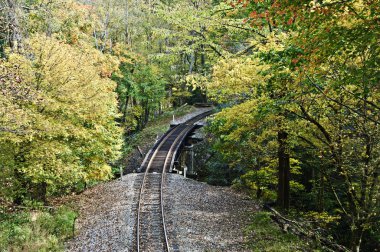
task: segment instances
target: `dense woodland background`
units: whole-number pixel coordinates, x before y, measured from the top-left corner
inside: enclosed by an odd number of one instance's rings
[[[380,40],[380,4],[378,0],[315,0],[311,1],[263,0],[246,1],[192,0],[92,0],[1,0],[0,11],[0,188],[1,216],[7,220],[8,236],[0,235],[2,247],[10,244],[15,236],[14,219],[8,211],[17,206],[26,208],[49,204],[49,198],[81,191],[92,184],[112,178],[116,163],[124,155],[128,145],[125,139],[139,131],[163,112],[187,103],[213,102],[221,112],[215,115],[207,129],[210,159],[208,165],[211,170],[227,169],[236,173],[229,181],[237,188],[247,191],[264,202],[276,202],[277,208],[290,216],[300,216],[306,227],[318,237],[324,237],[333,243],[340,244],[354,251],[378,251],[380,247],[380,141]],[[66,236],[69,231],[61,229],[65,224],[60,223],[54,230]],[[62,215],[59,210],[57,215],[45,217],[47,222]],[[70,212],[66,217],[75,218]]]

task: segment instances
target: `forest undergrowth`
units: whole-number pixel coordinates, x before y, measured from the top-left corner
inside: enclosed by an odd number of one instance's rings
[[[316,234],[331,241],[332,250],[380,251],[380,93],[380,40],[380,0],[335,1],[331,0],[274,0],[153,0],[147,1],[125,0],[0,0],[0,202],[5,209],[28,208],[25,214],[13,217],[5,216],[5,230],[19,230],[27,242],[31,230],[44,226],[26,221],[34,211],[30,204],[49,207],[49,199],[80,192],[93,185],[112,179],[128,161],[134,162],[137,146],[156,137],[164,128],[151,122],[161,114],[168,121],[172,110],[187,104],[211,102],[221,109],[207,126],[208,141],[205,175],[211,184],[233,185],[270,204],[282,215],[299,217]],[[74,216],[69,210],[66,214],[44,211],[53,224],[63,216]],[[14,229],[8,229],[13,219],[16,224]],[[56,244],[57,237],[51,237],[51,244]],[[7,237],[17,237],[11,232],[7,232]],[[12,239],[4,238],[12,247]],[[152,127],[143,131],[151,123]]]

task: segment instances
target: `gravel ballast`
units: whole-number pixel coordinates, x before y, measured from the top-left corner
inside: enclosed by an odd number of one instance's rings
[[[245,251],[242,230],[248,223],[247,212],[251,212],[257,209],[257,205],[252,201],[246,199],[229,188],[212,186],[183,177],[176,174],[167,174],[164,201],[169,241],[172,251]],[[76,237],[66,243],[66,251],[135,251],[135,225],[138,194],[143,174],[129,174],[118,180],[96,186],[75,197],[73,201],[78,206],[80,215],[76,223]]]
[[[138,198],[138,194],[143,175],[134,173],[124,177],[123,180],[116,180],[98,185],[73,198],[73,203],[79,207],[79,217],[76,222],[76,237],[66,243],[66,251],[133,251],[133,246],[135,242],[135,231],[136,211]]]
[[[164,200],[169,239],[171,246],[174,251],[244,251],[243,229],[247,224],[247,213],[257,210],[257,206],[252,200],[246,200],[243,196],[236,193],[231,189],[227,187],[220,187],[212,186],[192,180],[176,174],[168,174],[165,190],[165,196]]]
[[[247,251],[244,246],[243,231],[249,220],[247,213],[257,210],[257,205],[252,200],[246,200],[244,196],[238,194],[228,187],[220,187],[212,186],[174,174],[167,174],[164,189],[164,204],[168,238],[172,251]],[[79,214],[75,227],[75,237],[65,244],[65,251],[136,251],[136,224],[138,196],[143,176],[141,173],[130,173],[120,179],[98,185],[79,195],[73,196],[70,201],[78,208]],[[175,118],[175,123],[181,123],[198,114],[205,112],[211,108],[201,108],[181,118]]]

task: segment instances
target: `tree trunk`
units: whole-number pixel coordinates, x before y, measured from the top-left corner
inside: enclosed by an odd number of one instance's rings
[[[361,243],[362,241],[363,229],[361,225],[357,226],[352,232],[351,243],[351,247],[352,251],[356,252],[360,252]]]
[[[47,192],[47,184],[46,182],[42,182],[34,185],[33,195],[33,199],[44,203],[45,205],[47,202],[46,196]]]
[[[324,200],[325,196],[324,194],[325,190],[324,175],[324,168],[323,166],[321,167],[320,176],[318,196],[318,208],[319,212],[323,212],[325,210],[324,207]]]
[[[24,178],[24,175],[17,167],[14,171],[14,175],[15,179],[20,185],[22,189],[18,189],[16,194],[13,200],[13,203],[16,205],[21,205],[23,202],[24,197],[26,197],[27,184]]]
[[[149,108],[149,102],[146,102],[144,108],[145,106],[144,111],[143,126],[144,128],[147,123],[148,123],[149,119],[149,113],[150,115],[149,111],[150,113]]]
[[[189,56],[189,69],[188,73],[191,74],[193,72],[195,61],[195,54],[193,51]]]
[[[261,198],[263,194],[263,190],[259,187],[258,186],[256,193],[256,197],[257,199],[261,199]]]
[[[125,41],[130,47],[131,45],[131,39],[129,19],[129,5],[128,0],[126,0],[125,11],[125,37],[126,41]]]
[[[20,25],[19,26],[18,7],[16,1],[12,0],[7,0],[6,2],[8,6],[8,19],[10,35],[8,36],[9,44],[13,52],[21,52],[23,46],[22,45],[22,35]]]
[[[29,188],[30,183],[29,182],[25,177],[24,173],[22,172],[20,168],[16,166],[14,169],[14,177],[17,182],[17,188],[15,191],[15,195],[13,199],[13,203],[17,205],[22,205],[24,199],[27,195]],[[25,145],[21,147],[19,152],[14,158],[15,163],[21,164],[25,162],[25,157],[24,155],[27,150],[27,148]]]
[[[125,123],[126,121],[127,112],[129,100],[129,95],[126,95],[125,101],[124,105],[123,114],[122,122]]]
[[[290,178],[290,159],[289,154],[287,151],[287,139],[288,135],[287,132],[281,130],[278,133],[278,141],[279,145],[278,150],[278,159],[279,165],[278,170],[279,168],[278,179],[278,187],[277,202],[278,206],[285,210],[289,209],[289,198],[290,186],[289,182]]]

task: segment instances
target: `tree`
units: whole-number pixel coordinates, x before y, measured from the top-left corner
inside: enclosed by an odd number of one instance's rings
[[[3,23],[5,27],[3,27],[3,32],[2,39],[6,41],[7,44],[11,47],[12,51],[21,52],[23,45],[23,34],[21,29],[20,20],[21,11],[20,9],[19,2],[15,0],[3,0],[1,3],[2,9],[1,11]],[[8,34],[4,34],[6,30]]]
[[[365,238],[365,246],[369,246],[371,239],[370,234],[379,209],[379,177],[377,152],[379,147],[377,139],[379,127],[378,114],[379,105],[378,74],[378,38],[379,32],[376,12],[379,6],[377,2],[361,1],[339,2],[327,1],[310,3],[282,1],[257,1],[253,2],[235,1],[230,3],[234,11],[246,16],[245,21],[266,37],[253,43],[253,57],[260,58],[260,65],[268,65],[269,69],[255,74],[267,77],[264,84],[257,86],[252,83],[254,95],[246,95],[237,88],[237,94],[243,94],[244,99],[252,100],[265,99],[268,103],[257,105],[255,109],[266,115],[273,115],[279,133],[286,132],[287,153],[293,158],[300,159],[300,163],[305,175],[309,173],[306,169],[311,168],[318,173],[313,175],[312,179],[318,181],[321,190],[318,194],[319,208],[328,210],[330,214],[337,214],[341,217],[340,229],[350,228],[351,237],[339,240],[357,252]],[[234,79],[223,78],[226,83],[218,88],[234,84]],[[320,167],[313,167],[305,164],[318,161]],[[265,142],[255,142],[254,148],[262,143],[266,147],[270,138]],[[255,121],[252,132],[256,132],[260,124]],[[276,126],[268,125],[263,131],[271,131]],[[233,130],[239,132],[241,126],[234,125]],[[242,75],[252,70],[243,68]],[[237,120],[241,115],[231,115]],[[219,97],[226,91],[219,91]],[[280,137],[280,144],[286,137]]]
[[[2,156],[2,169],[8,171],[8,176],[5,180],[16,186],[20,183],[25,185],[28,195],[23,192],[14,198],[30,196],[35,199],[46,201],[46,195],[62,190],[74,188],[80,183],[106,179],[111,176],[109,163],[117,158],[120,145],[120,131],[114,120],[117,115],[116,98],[114,93],[115,83],[108,79],[109,73],[117,65],[106,65],[111,62],[94,49],[88,48],[76,48],[47,37],[35,36],[28,41],[29,54],[34,56],[32,60],[18,54],[10,54],[7,61],[1,62],[4,73],[2,77],[2,112],[0,144],[1,152],[7,154]]]

